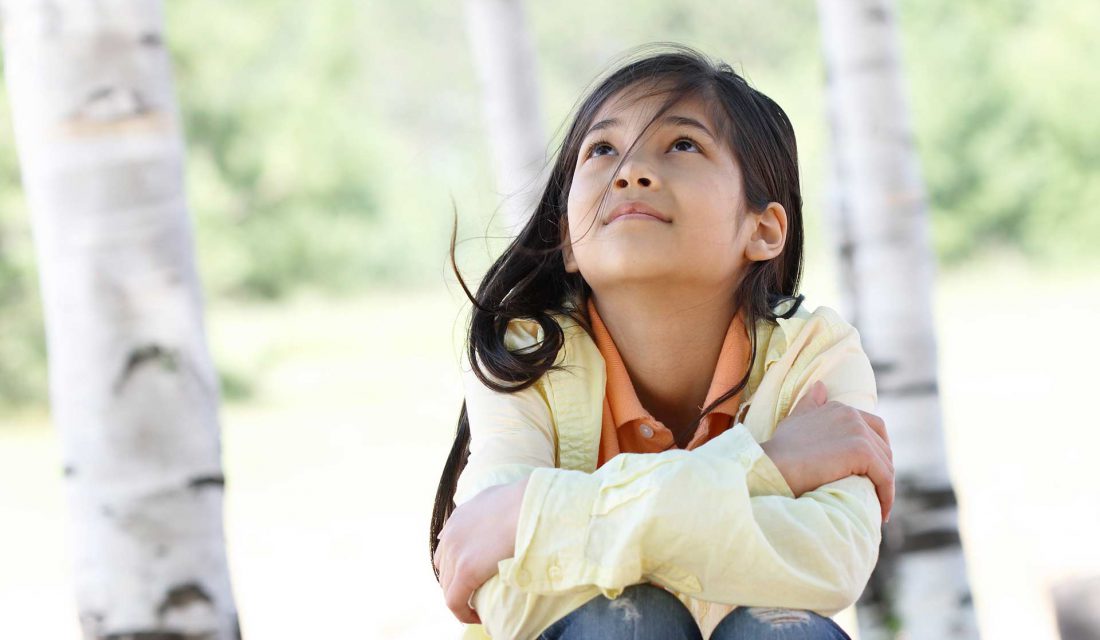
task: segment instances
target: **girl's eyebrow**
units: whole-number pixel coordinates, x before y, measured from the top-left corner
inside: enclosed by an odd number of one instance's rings
[[[714,136],[704,124],[693,118],[677,115],[670,115],[663,118],[660,122],[661,125],[684,126],[695,128],[701,131],[713,140],[717,140]],[[596,131],[613,128],[621,125],[621,121],[617,118],[606,118],[592,125],[586,133],[585,138]]]

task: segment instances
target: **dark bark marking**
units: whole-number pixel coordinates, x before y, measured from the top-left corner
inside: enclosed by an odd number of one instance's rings
[[[955,491],[950,485],[930,487],[917,485],[912,478],[905,477],[896,479],[897,496],[895,504],[896,520],[885,526],[883,543],[890,548],[890,554],[926,551],[961,546],[961,540],[957,526],[950,528],[943,527],[927,528],[921,526],[927,519],[931,512],[944,511],[957,512],[957,499]]]
[[[917,396],[932,395],[938,394],[938,383],[934,381],[915,383],[893,387],[879,387],[878,392],[880,397],[887,395],[907,397]]]
[[[878,6],[871,6],[866,9],[866,15],[869,20],[876,22],[885,22],[889,20],[889,12],[884,7]]]
[[[1100,637],[1100,575],[1066,580],[1054,586],[1052,592],[1060,634],[1062,640],[1088,640]]]
[[[163,43],[162,39],[159,33],[153,32],[148,32],[150,33],[143,34],[139,41],[142,46],[153,47],[160,47]]]
[[[886,374],[895,370],[897,366],[895,362],[890,362],[871,360],[870,363],[875,374]]]
[[[71,465],[64,465],[63,470],[63,477],[70,477],[74,476],[76,472],[74,467]]]
[[[152,361],[160,363],[166,370],[174,372],[178,370],[180,357],[178,351],[164,348],[156,344],[148,344],[132,350],[122,372],[118,377],[114,386],[114,391],[117,395],[135,370],[144,363]]]
[[[183,608],[195,603],[213,604],[212,599],[198,583],[191,582],[175,586],[168,593],[164,601],[158,606],[157,611],[158,617],[164,617],[171,609],[178,608]]]
[[[101,636],[102,640],[217,640],[217,634],[213,632],[190,633],[165,629],[156,629],[152,630],[138,630],[114,633]],[[189,606],[194,603],[202,603],[213,604],[210,596],[196,583],[184,583],[171,589],[163,602],[157,609],[158,617],[163,618],[171,609]],[[239,625],[237,632],[239,638]]]
[[[170,631],[131,631],[129,632],[123,632],[102,636],[102,640],[216,640],[215,633],[210,633],[190,634],[182,632]]]
[[[216,487],[223,488],[225,483],[224,475],[219,474],[214,475],[200,476],[192,477],[188,483],[189,488],[197,490],[206,487]]]
[[[958,501],[955,497],[955,488],[951,486],[935,487],[921,487],[914,485],[913,481],[903,478],[897,483],[898,489],[898,499],[903,501],[906,505],[906,511],[911,511],[915,509],[929,510],[936,509],[942,509],[946,507],[957,507]]]
[[[90,92],[70,119],[77,122],[115,122],[147,114],[153,112],[143,94],[133,88],[110,86],[100,86]]]
[[[958,604],[961,606],[968,607],[972,605],[972,595],[969,590],[964,593],[960,594],[958,598]]]
[[[900,549],[900,553],[916,552],[941,549],[953,546],[957,547],[961,546],[961,540],[957,530],[932,530],[916,533],[904,533],[903,542]]]
[[[920,487],[914,486],[911,481],[903,479],[896,482],[897,492],[897,500],[905,503],[907,512],[932,510],[957,506],[956,494],[952,486],[948,486],[936,488]]]
[[[839,244],[838,251],[841,258],[846,261],[852,261],[856,248],[854,243],[850,241],[844,241]]]

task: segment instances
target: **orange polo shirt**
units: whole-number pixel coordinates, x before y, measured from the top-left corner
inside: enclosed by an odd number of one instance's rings
[[[641,405],[622,359],[590,298],[587,306],[596,344],[606,364],[606,391],[603,406],[602,428],[597,468],[619,453],[656,453],[677,447],[672,432],[654,417]],[[733,319],[727,331],[706,398],[705,407],[735,386],[746,373],[751,347],[742,317],[739,313]],[[730,428],[741,402],[742,390],[719,405],[701,420],[695,433],[687,445],[686,450],[695,449]]]

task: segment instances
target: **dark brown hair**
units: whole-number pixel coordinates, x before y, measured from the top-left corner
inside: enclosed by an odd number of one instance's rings
[[[774,323],[776,317],[791,317],[803,299],[797,294],[802,268],[803,241],[802,208],[795,138],[788,116],[774,101],[752,87],[726,63],[712,61],[695,50],[679,45],[656,45],[638,50],[628,61],[602,79],[579,104],[569,128],[555,156],[545,189],[529,220],[487,272],[474,296],[460,275],[455,260],[455,232],[451,239],[451,264],[473,306],[466,349],[474,373],[484,385],[499,392],[514,392],[527,388],[552,368],[566,337],[554,314],[567,315],[592,334],[585,308],[590,289],[579,273],[566,272],[563,257],[568,196],[582,141],[597,112],[608,99],[628,88],[649,88],[647,95],[668,96],[647,127],[682,99],[701,95],[710,110],[711,119],[741,167],[747,211],[762,212],[771,201],[783,205],[787,215],[787,233],[783,251],[771,260],[751,263],[733,295],[748,327],[751,345],[750,372],[757,352],[754,327],[760,319]],[[453,510],[456,485],[469,457],[469,424],[464,401],[459,416],[456,436],[439,483],[430,525],[430,557],[434,557],[438,535]],[[531,319],[541,326],[544,338],[536,347],[515,353],[505,348],[504,337],[511,319]],[[689,428],[690,432],[716,406],[741,390],[748,382],[748,372],[737,385],[703,409]],[[780,316],[776,315],[776,305],[791,298],[794,303]],[[620,164],[629,156],[630,148],[621,155]]]

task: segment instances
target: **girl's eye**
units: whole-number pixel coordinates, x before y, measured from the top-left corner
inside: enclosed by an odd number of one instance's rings
[[[696,142],[690,138],[683,137],[673,143],[672,148],[681,151],[698,151],[700,150]]]
[[[679,137],[670,147],[677,151],[691,151],[702,152],[700,146],[693,140],[688,137]],[[615,147],[611,145],[605,140],[598,140],[588,146],[584,153],[584,157],[608,155],[604,153],[595,153],[602,148],[606,147],[610,150],[614,151]],[[680,143],[687,143],[686,148]]]
[[[588,148],[585,154],[585,158],[594,156],[608,155],[605,153],[598,153],[602,149],[606,149],[611,151],[615,150],[610,144],[603,140],[599,140],[592,143]]]

